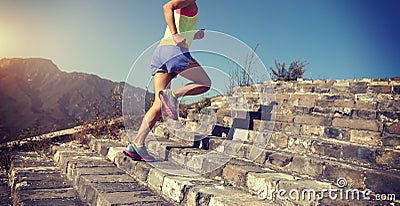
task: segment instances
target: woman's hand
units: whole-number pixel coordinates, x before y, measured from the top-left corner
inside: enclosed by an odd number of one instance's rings
[[[200,30],[196,32],[193,39],[196,40],[200,40],[204,38],[204,29],[200,29]]]
[[[186,38],[182,36],[179,34],[174,34],[172,37],[173,39],[177,45],[177,46],[182,47],[188,48],[188,45],[186,43]]]

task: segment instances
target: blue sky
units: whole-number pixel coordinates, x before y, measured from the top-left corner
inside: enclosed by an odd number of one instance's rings
[[[274,60],[289,63],[294,60],[299,59],[309,63],[305,77],[316,79],[331,79],[391,77],[400,76],[400,0],[258,0],[244,1],[222,0],[198,0],[199,10],[199,27],[232,35],[252,47],[258,42],[260,45],[257,53],[267,67],[273,66]],[[47,0],[0,0],[0,57],[39,57],[51,59],[65,72],[77,71],[95,74],[107,79],[122,81],[126,79],[133,63],[143,51],[161,38],[166,26],[161,9],[166,0]],[[143,74],[150,75],[148,68],[143,68]],[[203,65],[207,59],[201,59]]]

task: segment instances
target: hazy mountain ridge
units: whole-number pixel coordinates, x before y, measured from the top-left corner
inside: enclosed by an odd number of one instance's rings
[[[37,132],[46,132],[51,128],[55,126],[59,129],[70,127],[78,120],[89,120],[96,118],[96,112],[103,116],[114,116],[116,111],[115,106],[121,108],[121,97],[125,84],[122,82],[118,83],[103,79],[95,75],[76,72],[70,73],[62,72],[51,60],[35,58],[27,59],[11,58],[13,59],[0,59],[0,100],[1,104],[0,111],[0,142],[11,140],[16,138],[21,130],[29,128],[39,128]],[[130,101],[143,102],[144,90],[134,87],[130,87],[133,91],[134,96],[130,98]],[[144,108],[137,108],[139,112]]]

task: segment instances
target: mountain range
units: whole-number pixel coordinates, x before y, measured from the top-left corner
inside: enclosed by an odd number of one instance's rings
[[[142,105],[137,103],[142,102],[145,95],[145,90],[130,86],[122,82],[115,82],[101,78],[95,75],[77,72],[68,73],[60,70],[51,60],[38,58],[2,58],[0,62],[0,143],[1,143],[21,138],[27,135],[35,135],[48,132],[53,129],[60,129],[69,128],[85,121],[95,120],[101,117],[114,117],[120,115],[122,100],[121,96],[125,87],[129,86],[129,94],[135,94],[130,96],[129,100],[132,105]],[[142,112],[144,108],[140,107],[135,107],[133,113],[138,113]]]

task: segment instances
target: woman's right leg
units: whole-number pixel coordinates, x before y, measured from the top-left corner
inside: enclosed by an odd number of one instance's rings
[[[160,120],[161,116],[161,103],[160,99],[158,95],[160,91],[166,89],[169,85],[172,79],[172,75],[171,74],[158,72],[154,76],[154,83],[155,99],[153,104],[149,110],[148,110],[143,119],[140,127],[136,136],[132,141],[137,145],[144,145],[145,141],[146,138],[150,131],[154,126],[156,122]]]

